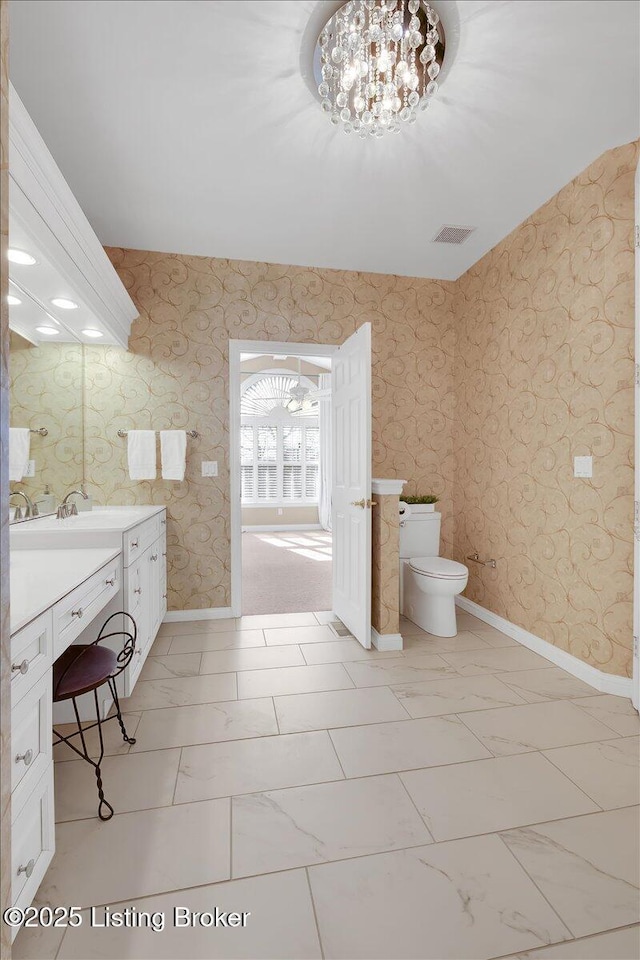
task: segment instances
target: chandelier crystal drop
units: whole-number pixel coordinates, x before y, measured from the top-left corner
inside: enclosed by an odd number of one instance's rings
[[[318,88],[322,108],[334,125],[342,125],[346,133],[354,132],[363,137],[380,137],[387,132],[399,132],[405,124],[415,123],[418,109],[425,109],[438,90],[438,78],[444,54],[444,37],[436,11],[423,0],[350,0],[335,13],[320,34],[318,42],[321,66],[321,76]]]

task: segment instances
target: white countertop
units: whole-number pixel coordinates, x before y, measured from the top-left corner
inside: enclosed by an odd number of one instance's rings
[[[10,557],[10,593],[11,633],[13,634],[54,604],[99,570],[103,566],[121,553],[121,547],[98,549],[40,549],[12,551]]]
[[[12,551],[38,549],[53,549],[110,547],[122,544],[122,536],[127,531],[165,511],[165,506],[115,506],[111,507],[95,507],[90,511],[80,511],[78,515],[59,520],[54,514],[15,524],[10,525],[10,542]]]

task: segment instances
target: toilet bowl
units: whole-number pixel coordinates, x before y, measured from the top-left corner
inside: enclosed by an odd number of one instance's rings
[[[400,501],[400,607],[402,615],[435,636],[452,637],[457,634],[455,599],[466,587],[468,580],[468,570],[465,565],[439,556],[441,514],[437,512],[408,506]]]

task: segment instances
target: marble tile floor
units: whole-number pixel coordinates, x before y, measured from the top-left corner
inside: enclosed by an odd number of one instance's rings
[[[405,649],[395,653],[368,652],[351,639],[337,640],[323,612],[163,625],[133,694],[122,706],[136,745],[124,746],[110,724],[103,770],[105,790],[117,813],[108,824],[96,819],[95,777],[85,763],[60,747],[56,749],[56,854],[37,895],[37,904],[77,906],[84,912],[80,928],[22,930],[14,943],[14,958],[133,960],[244,958],[364,958],[434,960],[515,960],[636,960],[640,955],[638,863],[640,721],[628,700],[601,694],[467,613],[461,614],[457,638],[437,639],[404,621]],[[243,927],[173,926],[173,911],[180,906],[198,912],[218,910],[250,913]],[[165,929],[90,926],[91,907],[98,919],[126,908],[165,915]]]

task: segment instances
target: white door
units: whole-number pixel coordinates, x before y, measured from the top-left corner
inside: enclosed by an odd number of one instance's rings
[[[640,709],[640,162],[636,168],[635,189],[635,362],[635,446],[634,559],[633,654],[633,675],[632,702],[636,709]]]
[[[338,349],[332,359],[332,428],[333,483],[332,488],[333,514],[333,610],[364,647],[371,647],[371,325],[366,323]]]

